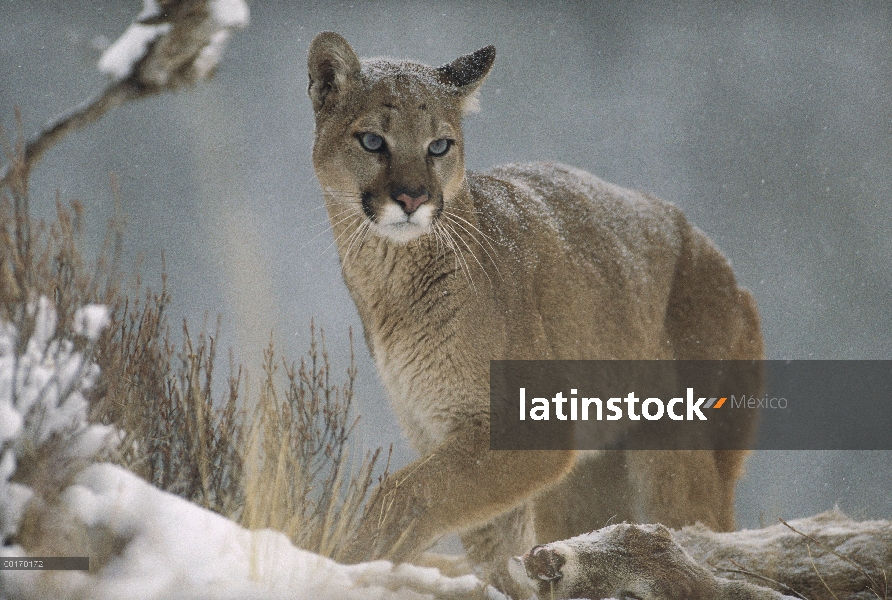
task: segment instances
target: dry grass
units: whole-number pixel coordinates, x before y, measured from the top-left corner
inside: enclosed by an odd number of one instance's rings
[[[3,143],[10,175],[7,185],[0,186],[0,324],[10,324],[16,328],[14,355],[23,356],[40,320],[38,307],[40,298],[51,299],[56,317],[56,326],[47,343],[58,345],[63,340],[70,340],[75,350],[92,357],[100,344],[74,334],[74,312],[83,305],[94,303],[113,305],[119,294],[119,280],[116,263],[112,257],[120,248],[120,222],[115,218],[109,224],[108,233],[96,261],[88,268],[79,249],[82,239],[82,207],[76,201],[67,206],[56,197],[56,218],[49,226],[30,217],[27,173],[22,156],[24,143],[20,134],[16,147]],[[13,480],[30,486],[43,501],[50,503],[82,466],[81,462],[65,458],[67,441],[56,434],[41,444],[24,444],[16,450],[18,464]],[[40,406],[34,405],[26,417],[26,428],[36,427],[42,417]],[[0,140],[6,139],[0,129]]]
[[[366,454],[357,466],[351,461],[350,435],[358,419],[350,418],[356,372],[351,342],[351,359],[346,382],[339,386],[331,382],[331,367],[322,331],[318,342],[311,323],[311,348],[298,365],[278,361],[272,343],[265,352],[263,366],[264,376],[248,439],[246,505],[240,521],[249,528],[269,527],[285,532],[298,546],[339,560],[349,552],[347,545],[362,517],[362,509],[373,481],[373,471],[381,450]]]
[[[195,336],[184,321],[179,342],[174,343],[168,319],[170,298],[163,274],[159,293],[144,290],[139,278],[124,287],[121,274],[123,219],[118,216],[109,223],[106,239],[94,262],[83,259],[83,210],[76,201],[66,205],[56,198],[57,216],[49,225],[31,218],[23,141],[5,149],[9,176],[0,186],[0,320],[16,326],[21,353],[35,325],[32,304],[42,296],[52,300],[58,314],[57,339],[72,339],[89,361],[100,365],[100,376],[90,392],[91,420],[116,426],[126,437],[109,459],[129,468],[153,484],[249,526],[277,528],[289,535],[296,545],[337,558],[359,524],[380,450],[354,462],[349,438],[357,419],[351,416],[356,370],[352,360],[343,383],[334,383],[323,337],[313,330],[309,354],[296,365],[279,356],[271,346],[265,350],[263,371],[256,395],[249,392],[246,374],[230,360],[224,393],[215,398],[220,320],[212,334],[203,329]],[[27,469],[29,483],[41,489],[41,504],[49,505],[81,466],[55,464],[54,453],[44,453],[20,464],[20,475]],[[89,303],[104,303],[112,312],[112,324],[93,345],[72,334],[74,310]],[[26,548],[44,546],[45,540],[28,540],[25,530],[17,541]]]

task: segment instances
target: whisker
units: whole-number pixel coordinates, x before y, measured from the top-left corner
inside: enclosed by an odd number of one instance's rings
[[[454,259],[453,272],[457,271],[459,270],[458,255],[453,245],[452,240],[448,237],[448,233],[443,228],[439,222],[434,222],[435,228],[438,238],[443,241],[444,247],[452,250]]]
[[[337,202],[358,205],[362,204],[362,196],[354,193],[345,192],[343,193],[325,193],[323,197],[328,202]]]
[[[437,256],[439,257],[441,254],[445,256],[446,251],[449,247],[443,237],[439,223],[435,222],[433,224],[433,231],[436,237],[437,243]]]
[[[320,208],[327,208],[330,202],[340,204],[351,206],[357,206],[362,204],[361,200],[355,199],[357,200],[352,199],[349,197],[336,197],[332,198],[327,198]]]
[[[348,237],[349,244],[343,258],[343,267],[346,268],[349,260],[351,250],[357,240],[363,240],[371,226],[371,221],[365,219],[360,226],[356,228],[354,235],[351,235],[352,241]],[[357,254],[362,245],[362,241],[360,243],[357,247]],[[360,231],[363,234],[359,235]]]
[[[356,226],[350,233],[344,241],[345,245],[346,243],[366,220],[362,216],[358,215],[352,215],[357,218],[357,222]],[[339,235],[334,239],[335,243],[338,243],[338,248],[340,249],[343,245],[339,243],[344,236],[350,229],[353,224],[349,223]]]
[[[347,238],[342,245],[339,245],[338,250],[339,258],[342,269],[346,269],[349,261],[349,251],[355,242],[360,236],[365,224],[361,223],[353,229],[351,234]],[[342,251],[344,246],[348,247],[346,251]]]
[[[363,226],[364,222],[360,222],[357,226],[352,229],[342,244],[338,243],[338,251],[342,250],[345,246],[349,249],[353,242],[359,234]],[[334,241],[339,242],[341,237],[349,230],[345,227],[345,231]]]
[[[495,240],[491,237],[486,234],[474,224],[460,216],[448,210],[444,210],[443,212],[460,220],[465,223],[472,228],[483,237],[487,240],[493,244],[500,245],[506,245],[503,243],[499,242]],[[489,247],[495,252],[495,248],[492,246]]]
[[[429,246],[432,238],[435,245],[435,257],[439,258],[441,253],[440,244],[440,240],[436,226],[435,221],[431,225],[431,233],[434,235],[427,237]]]
[[[460,235],[457,231],[456,234],[460,240],[465,246],[467,248],[468,252],[477,263],[481,270],[490,282],[491,284],[492,281],[488,274],[486,270],[483,266],[481,262],[465,239]],[[470,236],[474,239],[472,235],[458,223],[454,221],[449,221],[458,227],[460,227]],[[486,251],[478,241],[477,243]]]
[[[325,210],[328,208],[327,204],[324,202],[320,204],[317,204],[307,209],[311,213],[315,214],[315,212],[321,210]],[[341,214],[345,211],[353,209],[352,205],[360,205],[362,202],[346,202],[347,206],[343,208],[344,209],[335,216],[335,217]],[[309,229],[327,222],[329,219],[327,219],[318,223],[314,225],[298,225],[296,229]]]
[[[348,215],[331,222],[331,228],[334,229],[339,225],[347,221],[352,217],[357,217],[364,218],[364,214],[358,211],[350,211]],[[348,211],[344,211],[336,217],[340,217],[348,212]]]
[[[464,230],[468,234],[470,238],[478,244],[490,260],[497,272],[500,279],[503,279],[500,270],[496,261],[487,249],[473,234],[467,227],[456,221],[452,220],[452,217],[458,218],[464,221],[486,239],[489,238],[472,224],[466,221],[457,215],[451,215],[445,212],[444,211],[444,216],[457,226]],[[490,249],[496,254],[495,248],[490,245]]]
[[[348,212],[358,210],[353,206],[347,206],[340,211],[332,215],[329,215],[329,221],[336,219]]]
[[[342,215],[355,210],[353,207],[347,207],[338,213],[334,215],[327,217],[322,221],[313,224],[307,225],[299,225],[296,229],[314,229],[318,227],[323,225],[327,225],[331,223],[332,219],[336,219]]]
[[[462,208],[457,206],[449,206],[449,210],[462,212],[470,214],[479,215],[483,214],[483,212],[479,210],[473,209]]]
[[[345,217],[331,224],[331,229],[334,230],[335,226],[339,225],[347,221],[352,218],[358,217],[361,214],[357,212],[352,212]],[[330,229],[327,228],[322,230],[304,243],[301,247],[300,250],[304,249],[315,240],[325,233]]]
[[[368,234],[372,227],[372,221],[366,219],[365,224],[365,229],[357,247],[357,255],[363,246],[366,238]]]
[[[467,262],[463,254],[457,244],[455,244],[455,248],[456,254],[463,265],[468,275],[468,281],[474,291],[476,292],[476,287],[472,280],[470,267]],[[454,229],[449,224],[442,220],[441,222],[445,229],[449,231],[463,243],[464,243],[473,257],[473,253],[468,245]]]
[[[323,195],[341,197],[356,197],[358,198],[362,196],[362,194],[358,192],[347,190],[325,189],[323,191]]]
[[[337,246],[339,241],[350,229],[350,224],[348,224],[340,234],[322,251],[317,258],[317,260],[326,254],[332,246]],[[357,229],[362,223],[362,219],[357,215],[350,215],[355,218],[356,218],[360,225],[357,225]],[[354,228],[354,233],[356,230]]]
[[[469,273],[463,261],[460,249],[450,233],[449,233],[441,223],[441,231],[444,237],[453,253],[454,259],[454,269],[460,271],[465,278],[472,287],[473,289],[473,282]]]

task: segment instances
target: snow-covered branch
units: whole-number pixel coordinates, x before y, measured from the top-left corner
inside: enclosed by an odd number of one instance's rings
[[[243,0],[144,0],[143,10],[120,38],[105,51],[99,61],[99,69],[118,81],[128,81],[133,86],[153,93],[169,90],[207,78],[212,74],[233,31],[248,26],[249,9]]]
[[[11,176],[16,169],[25,176],[15,179],[26,182],[28,173],[48,149],[70,133],[95,121],[112,108],[129,101],[176,89],[210,77],[214,72],[232,32],[248,26],[249,10],[244,0],[144,0],[143,10],[121,36],[104,52],[99,61],[99,69],[111,76],[112,82],[98,95],[50,122],[22,149],[21,158],[7,165],[0,174],[0,185],[15,180]]]
[[[18,531],[27,505],[33,498],[59,492],[61,484],[72,477],[101,450],[116,439],[113,427],[87,423],[88,402],[84,395],[98,374],[98,368],[83,358],[90,352],[76,351],[74,341],[56,336],[57,315],[50,300],[41,296],[29,304],[28,311],[34,326],[26,344],[18,344],[19,329],[12,323],[0,323],[0,542],[7,543]],[[74,316],[75,337],[81,337],[87,348],[94,343],[110,320],[104,306],[91,305],[78,309]]]

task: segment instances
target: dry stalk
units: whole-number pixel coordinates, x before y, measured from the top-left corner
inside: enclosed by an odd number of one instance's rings
[[[736,569],[729,569],[721,567],[708,563],[714,570],[730,573],[736,573],[755,578],[777,586],[781,589],[794,595],[803,600],[810,600],[809,598],[787,585],[775,579],[768,577],[747,569],[732,559],[729,561],[738,568]]]
[[[264,354],[263,366],[264,378],[248,436],[246,501],[241,523],[251,528],[270,527],[284,531],[298,546],[336,559],[346,554],[346,544],[361,521],[364,504],[374,480],[374,469],[380,455],[380,450],[366,454],[359,467],[353,467],[350,451],[350,436],[358,420],[349,415],[353,400],[356,371],[351,342],[351,360],[345,383],[332,384],[330,360],[321,331],[317,340],[315,325],[311,323],[310,351],[298,364],[278,360],[272,342]]]

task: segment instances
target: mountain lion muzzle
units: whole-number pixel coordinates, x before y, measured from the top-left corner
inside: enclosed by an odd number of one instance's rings
[[[487,580],[512,593],[507,560],[533,547],[625,520],[678,527],[699,521],[718,531],[733,528],[734,487],[746,453],[741,451],[490,451],[489,446],[489,361],[496,359],[760,359],[764,355],[759,319],[752,295],[738,286],[727,260],[702,232],[688,223],[679,209],[654,197],[606,183],[583,171],[555,163],[504,165],[482,173],[465,172],[462,117],[477,107],[477,91],[494,63],[495,50],[491,45],[437,68],[407,61],[360,58],[340,35],[325,31],[312,40],[308,55],[309,89],[316,123],[313,159],[339,253],[343,276],[361,317],[366,340],[401,426],[421,458],[384,480],[369,502],[365,523],[354,542],[352,559],[411,560],[446,533],[459,532],[471,561]],[[753,428],[746,423],[734,435],[750,437]]]

